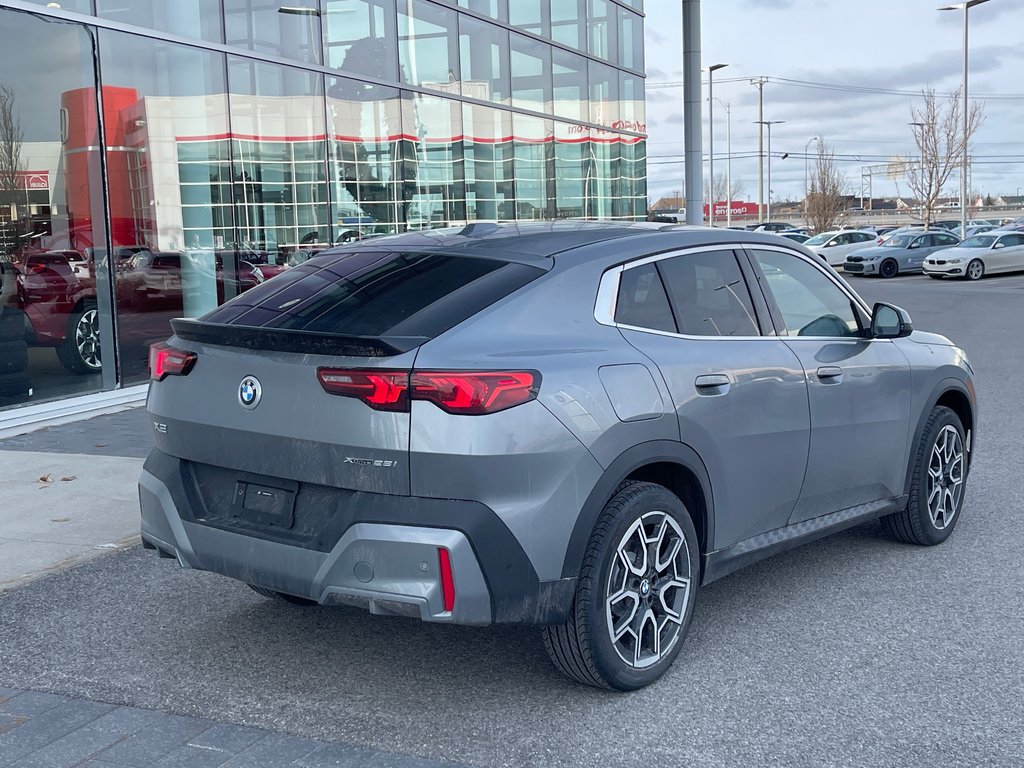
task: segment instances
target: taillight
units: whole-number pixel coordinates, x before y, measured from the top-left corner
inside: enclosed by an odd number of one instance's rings
[[[455,589],[452,566],[449,552],[446,548],[440,547],[438,549],[440,578],[442,590],[443,605],[445,612],[450,612],[453,610],[455,601]]]
[[[359,370],[319,368],[317,372],[318,378],[325,391],[338,395],[358,398],[376,410],[408,411],[410,400],[430,401],[448,413],[463,415],[480,415],[498,412],[535,399],[540,385],[540,374],[532,371],[427,371]]]
[[[195,364],[198,356],[194,353],[174,348],[164,343],[151,345],[149,357],[149,366],[151,378],[159,382],[169,375],[187,375]]]
[[[332,394],[357,398],[376,410],[391,411],[408,411],[409,371],[370,370],[358,370],[319,368],[317,372],[318,378],[325,391]]]

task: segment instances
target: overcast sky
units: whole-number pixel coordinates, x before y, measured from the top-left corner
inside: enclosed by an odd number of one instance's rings
[[[715,73],[715,173],[726,170],[726,110],[718,100],[732,104],[732,178],[744,181],[747,201],[757,198],[757,89],[748,82],[757,76],[900,91],[904,94],[854,92],[769,82],[764,88],[764,119],[787,121],[772,128],[772,200],[803,197],[804,161],[799,157],[778,159],[783,151],[801,156],[809,138],[822,135],[838,154],[852,156],[842,164],[853,193],[860,194],[863,166],[878,164],[895,155],[913,156],[916,151],[908,122],[910,105],[923,87],[951,93],[962,80],[962,12],[936,11],[946,0],[702,0],[702,66],[728,62],[730,66]],[[970,10],[970,93],[985,104],[986,120],[973,141],[973,189],[991,195],[1024,193],[1024,0],[993,0]],[[681,3],[677,0],[646,0],[647,115],[649,136],[649,195],[654,200],[682,188]],[[896,194],[896,184],[883,176],[873,177],[874,196]],[[704,89],[704,155],[708,153],[707,85]],[[950,191],[959,189],[954,175]]]

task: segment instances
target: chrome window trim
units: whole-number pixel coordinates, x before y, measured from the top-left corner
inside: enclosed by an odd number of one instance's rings
[[[830,266],[827,270],[814,259],[801,252],[774,244],[748,243],[730,243],[702,246],[693,246],[652,255],[610,268],[603,273],[599,284],[594,313],[594,318],[599,324],[625,330],[636,331],[674,338],[696,341],[723,340],[784,340],[847,342],[862,342],[883,341],[892,343],[892,339],[873,339],[857,337],[827,337],[823,336],[805,337],[773,334],[750,336],[713,336],[691,335],[623,324],[615,322],[619,284],[622,275],[625,271],[663,260],[693,253],[715,251],[745,251],[757,249],[781,252],[795,256],[812,265],[827,278],[870,317],[871,312],[866,303],[848,287]]]

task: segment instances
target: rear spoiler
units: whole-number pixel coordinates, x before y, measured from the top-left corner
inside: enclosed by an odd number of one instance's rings
[[[210,323],[197,320],[179,318],[171,320],[171,326],[176,336],[184,340],[215,345],[263,351],[275,351],[322,355],[354,357],[387,357],[404,353],[428,341],[427,337],[386,337],[350,336],[308,331]]]

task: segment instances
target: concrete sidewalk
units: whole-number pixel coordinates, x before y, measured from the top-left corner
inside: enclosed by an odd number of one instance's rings
[[[0,592],[54,571],[138,542],[138,507],[136,482],[145,456],[151,443],[144,409],[135,408],[0,441]]]

